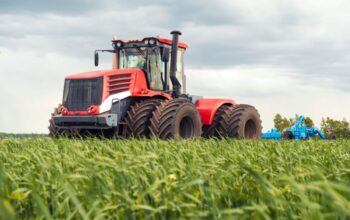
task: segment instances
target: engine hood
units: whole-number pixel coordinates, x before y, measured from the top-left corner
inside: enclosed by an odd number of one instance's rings
[[[126,69],[104,70],[97,71],[87,72],[70,75],[65,78],[67,80],[79,80],[95,78],[102,77],[103,79],[103,89],[102,102],[108,98],[115,98],[116,94],[127,91],[135,96],[142,93],[142,91],[147,90],[147,83],[144,72],[142,70],[135,68],[130,68]]]
[[[65,79],[82,79],[95,78],[105,76],[116,75],[126,73],[132,73],[143,72],[142,70],[134,68],[128,68],[130,69],[125,69],[107,70],[103,70],[87,72],[79,73],[66,76]]]
[[[64,78],[67,80],[83,80],[96,78],[100,77],[103,78],[102,103],[98,106],[99,110],[95,112],[96,114],[103,113],[110,110],[113,103],[131,96],[132,97],[148,97],[159,96],[163,97],[167,99],[171,99],[170,95],[161,91],[153,91],[148,89],[148,85],[145,74],[142,70],[135,68],[130,68],[128,69],[104,70],[99,71],[87,72],[76,74],[70,75]]]

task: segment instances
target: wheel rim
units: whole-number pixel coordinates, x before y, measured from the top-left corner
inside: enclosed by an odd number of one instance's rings
[[[247,138],[254,138],[256,137],[257,129],[255,122],[252,120],[248,120],[245,125],[244,130],[244,137]]]
[[[191,117],[185,117],[181,120],[180,125],[180,131],[179,133],[181,138],[192,138],[194,135],[194,123]]]
[[[293,133],[289,131],[286,131],[282,133],[282,138],[284,139],[291,140],[295,137],[293,137]]]

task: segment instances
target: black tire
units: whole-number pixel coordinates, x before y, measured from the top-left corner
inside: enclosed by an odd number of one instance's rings
[[[226,105],[222,105],[217,111],[214,117],[212,124],[210,125],[203,126],[203,132],[202,136],[207,138],[211,137],[215,137],[219,138],[228,135],[227,130],[229,126],[230,121],[230,117],[232,114],[234,108],[235,107]]]
[[[55,116],[59,114],[59,110],[61,107],[61,105],[57,106],[59,107],[56,107],[51,115],[51,117],[49,121],[49,128],[48,126],[49,133],[49,137],[53,138],[57,138],[57,137],[61,136],[63,131],[55,125],[53,118]]]
[[[60,111],[61,105],[60,105],[56,108],[55,108],[53,112],[49,121],[49,128],[48,126],[49,132],[49,137],[54,138],[64,137],[69,138],[81,138],[81,130],[79,129],[63,129],[58,127],[54,122],[53,117],[60,114],[59,109]]]
[[[284,131],[282,134],[282,139],[290,140],[294,139],[294,136],[292,132],[290,131]]]
[[[229,124],[228,123],[227,133],[229,137],[244,139],[258,139],[261,137],[262,129],[261,121],[260,116],[258,112],[253,106],[242,104],[235,106],[230,117]]]
[[[153,112],[160,103],[164,100],[158,99],[146,99],[146,100],[139,102],[132,106],[130,108],[127,113],[125,120],[127,129],[127,135],[130,136],[139,138],[142,137],[150,137],[150,131],[149,129],[151,117],[153,116]]]
[[[336,134],[333,132],[327,132],[326,134],[326,138],[329,140],[335,140],[336,138]]]
[[[199,137],[201,136],[202,129],[202,125],[200,116],[198,111],[194,104],[193,104],[187,99],[178,98],[166,102],[162,102],[156,109],[153,113],[153,117],[151,118],[150,131],[153,137],[157,137],[161,139],[178,139],[180,138],[187,139]]]

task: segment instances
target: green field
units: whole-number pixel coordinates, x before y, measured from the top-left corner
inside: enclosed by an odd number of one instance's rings
[[[221,140],[172,141],[140,140],[100,140],[96,139],[78,140],[35,138],[29,139],[0,139],[0,219],[120,219],[284,219],[350,219],[350,141],[338,140],[334,142],[326,141],[285,142]]]

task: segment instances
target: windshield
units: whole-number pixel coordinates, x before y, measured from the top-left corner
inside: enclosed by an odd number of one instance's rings
[[[120,69],[129,68],[136,68],[141,69],[145,72],[147,80],[149,84],[150,89],[157,90],[163,90],[164,80],[164,64],[161,60],[160,49],[156,47],[152,48],[146,47],[135,47],[131,48],[125,48],[120,51]]]
[[[143,69],[145,68],[146,60],[146,49],[144,48],[138,48],[140,49],[134,48],[127,48],[129,49],[125,49],[121,50],[120,63],[120,68],[136,68]]]

